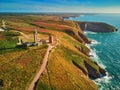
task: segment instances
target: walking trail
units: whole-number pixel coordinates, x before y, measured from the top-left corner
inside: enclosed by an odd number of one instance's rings
[[[49,44],[48,43],[48,47],[44,57],[43,62],[39,70],[32,81],[29,87],[28,86],[28,90],[34,90],[35,87],[37,82],[40,78],[40,77],[46,68],[48,60],[48,57],[50,53],[50,51],[58,45],[59,41],[60,40],[56,39],[56,44],[55,45]],[[28,35],[24,33],[19,31],[19,33],[27,39],[31,39],[30,38]]]
[[[41,66],[39,71],[37,73],[30,85],[28,89],[29,90],[34,90],[36,84],[42,74],[46,68],[48,60],[48,57],[51,50],[58,45],[58,38],[57,41],[55,45],[48,44],[48,48],[45,54],[45,56],[43,60],[43,62]]]

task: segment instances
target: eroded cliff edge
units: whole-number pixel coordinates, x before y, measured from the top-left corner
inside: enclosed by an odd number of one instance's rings
[[[117,31],[117,28],[109,24],[101,22],[78,22],[78,23],[83,31],[87,31],[98,32],[113,32]]]

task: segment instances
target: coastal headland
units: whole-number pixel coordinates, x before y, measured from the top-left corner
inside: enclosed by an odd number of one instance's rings
[[[64,20],[62,16],[67,17],[67,14],[66,16],[62,15],[35,14],[27,14],[11,15],[9,14],[5,15],[1,14],[0,16],[0,20],[5,20],[6,22],[6,26],[7,30],[5,31],[1,31],[0,34],[0,70],[0,79],[3,83],[0,86],[2,86],[2,89],[10,89],[23,90],[28,89],[28,87],[35,76],[38,72],[43,62],[44,57],[47,49],[48,48],[47,44],[43,44],[39,46],[34,46],[28,47],[18,46],[17,44],[20,39],[25,42],[32,42],[33,40],[33,32],[35,28],[38,32],[37,39],[39,42],[42,38],[42,40],[48,42],[48,36],[50,35],[54,36],[53,42],[57,40],[55,39],[56,37],[59,41],[58,45],[51,51],[50,51],[47,59],[47,63],[45,67],[45,70],[41,75],[38,81],[37,81],[35,89],[38,90],[47,90],[51,89],[56,90],[77,90],[81,89],[88,90],[98,90],[98,88],[96,84],[90,79],[93,79],[100,78],[106,75],[106,71],[101,67],[93,60],[90,57],[89,52],[90,54],[90,49],[84,45],[87,43],[91,43],[90,39],[84,35],[84,30],[93,30],[97,32],[100,32],[100,30],[108,32],[112,31],[116,31],[116,28],[104,23],[86,22],[79,22],[68,20]],[[72,16],[73,17],[75,16],[73,15],[69,15],[68,17]],[[17,32],[17,34],[16,31],[22,32],[22,34]],[[30,38],[27,38],[23,35],[25,35]],[[88,24],[87,26],[84,24]],[[53,45],[55,44],[54,42]]]
[[[117,31],[117,28],[113,26],[106,23],[100,22],[78,22],[78,23],[83,31],[87,31],[98,32],[113,32]]]

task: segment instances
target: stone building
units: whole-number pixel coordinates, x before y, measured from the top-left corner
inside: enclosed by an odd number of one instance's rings
[[[51,43],[52,45],[53,41],[53,36],[51,35],[49,35],[49,43]]]
[[[40,39],[39,43],[40,45],[45,44],[47,44],[46,40],[42,39]]]
[[[27,41],[29,42],[23,42],[22,39],[19,39],[19,41],[18,45],[22,44],[23,45],[28,47],[33,46],[37,46],[45,44],[47,44],[46,40],[42,38],[39,40],[38,39],[38,33],[36,28],[33,32],[33,40],[35,41],[31,42]],[[53,41],[53,36],[51,35],[49,35],[49,43],[51,43],[52,45]]]

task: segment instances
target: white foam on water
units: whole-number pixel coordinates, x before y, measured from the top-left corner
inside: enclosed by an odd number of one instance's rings
[[[110,83],[111,79],[115,77],[112,76],[109,76],[108,72],[106,72],[106,76],[102,77],[103,78],[99,78],[95,80],[94,79],[95,83],[99,84],[100,83],[107,83],[105,84]]]
[[[93,45],[97,44],[101,44],[102,43],[92,39],[91,45],[92,44]]]
[[[101,65],[102,68],[106,68],[105,64],[104,66],[96,52],[98,52],[95,48],[91,49],[91,46],[99,44],[100,44],[102,43],[95,40],[92,40],[93,43],[91,44],[86,44],[86,46],[90,49],[90,53],[89,54],[91,59],[92,59],[98,63],[100,67]],[[100,52],[100,51],[99,50],[99,52]]]
[[[88,54],[91,56],[90,58],[97,62],[99,66],[100,66],[105,69],[106,67],[101,61],[98,55],[97,56],[97,52],[98,52],[95,48],[91,49],[91,46],[99,44],[100,44],[102,43],[95,40],[92,40],[92,44],[86,44],[86,46],[92,51]],[[105,88],[102,84],[102,83],[106,83],[104,84],[110,83],[112,78],[114,78],[114,77],[109,75],[107,71],[106,73],[106,77],[105,75],[104,77],[95,79],[94,82],[99,86],[99,90],[105,90]],[[103,51],[98,51],[101,52]]]
[[[97,33],[90,31],[84,31],[85,36],[87,34],[97,34]]]
[[[96,45],[100,44],[102,43],[95,40],[93,38],[91,44],[86,44],[86,46],[92,50],[90,47]]]
[[[80,15],[80,17],[84,17],[86,15]]]
[[[71,17],[69,19],[71,20],[75,18]]]
[[[105,69],[106,67],[101,61],[99,57],[96,52],[97,52],[95,48],[90,50],[92,51],[88,54],[91,56],[90,58],[97,62],[99,66],[100,66]]]
[[[106,85],[111,82],[111,79],[115,77],[111,76],[109,76],[108,72],[107,75],[101,78],[99,78],[93,81],[98,85],[99,89],[100,90],[109,90],[111,89],[106,89],[106,87],[105,87],[101,84],[106,84]]]

